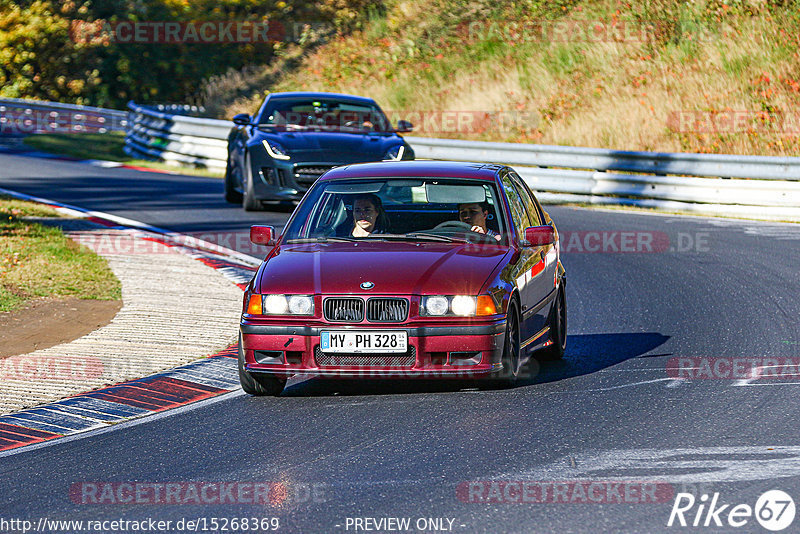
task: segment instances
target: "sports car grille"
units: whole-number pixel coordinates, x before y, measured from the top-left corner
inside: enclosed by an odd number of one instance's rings
[[[328,298],[324,300],[323,308],[325,319],[332,322],[362,322],[364,315],[364,303],[363,299],[355,297],[356,298]]]
[[[378,354],[356,353],[323,353],[318,345],[315,349],[315,359],[318,366],[323,367],[341,366],[348,367],[412,367],[416,361],[416,350],[414,346],[409,347],[407,352],[396,354]]]
[[[409,304],[407,299],[397,298],[370,298],[367,302],[367,320],[371,322],[402,322],[406,320],[408,313]]]
[[[294,178],[296,183],[301,186],[309,187],[323,174],[334,166],[296,166],[294,172]]]

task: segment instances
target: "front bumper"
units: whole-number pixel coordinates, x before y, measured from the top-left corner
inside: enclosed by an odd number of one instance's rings
[[[396,325],[366,326],[291,326],[255,324],[243,321],[240,325],[246,370],[252,373],[263,373],[285,378],[295,375],[310,375],[328,377],[357,378],[395,377],[400,378],[468,378],[484,376],[502,369],[501,359],[505,332],[505,320],[482,325],[405,327]],[[402,365],[392,365],[393,354],[363,354],[356,365],[339,364],[348,357],[326,358],[319,348],[321,331],[348,330],[402,330],[407,332],[409,352],[402,356],[409,363]]]
[[[320,163],[308,162],[301,163],[277,161],[270,158],[261,159],[254,156],[252,164],[254,195],[259,200],[300,200],[307,190],[321,174],[337,165],[329,162]],[[299,182],[299,176],[306,176],[305,180]]]

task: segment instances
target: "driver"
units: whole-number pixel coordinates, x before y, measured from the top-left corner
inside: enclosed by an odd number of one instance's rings
[[[353,209],[353,226],[350,235],[354,237],[366,237],[374,233],[387,233],[389,225],[389,219],[383,207],[381,199],[377,195],[369,193],[355,195]]]
[[[458,208],[460,221],[471,226],[472,231],[484,234],[488,236],[493,237],[497,240],[501,240],[501,235],[487,228],[486,222],[488,215],[489,205],[485,202],[481,203],[471,203],[459,204]]]

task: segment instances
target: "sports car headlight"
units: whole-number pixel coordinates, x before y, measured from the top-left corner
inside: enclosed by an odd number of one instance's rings
[[[314,311],[313,297],[308,295],[285,295],[272,294],[263,296],[263,314],[268,315],[313,315]]]
[[[402,159],[405,149],[404,145],[399,145],[389,149],[382,160],[399,161]]]
[[[285,148],[278,143],[274,141],[266,140],[261,141],[267,152],[272,158],[280,160],[288,160],[291,158]]]

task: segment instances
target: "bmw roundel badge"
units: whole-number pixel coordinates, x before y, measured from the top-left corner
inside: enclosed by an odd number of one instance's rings
[[[367,281],[362,283],[361,282],[360,286],[362,289],[367,290],[371,289],[374,287],[374,283],[369,281]]]

